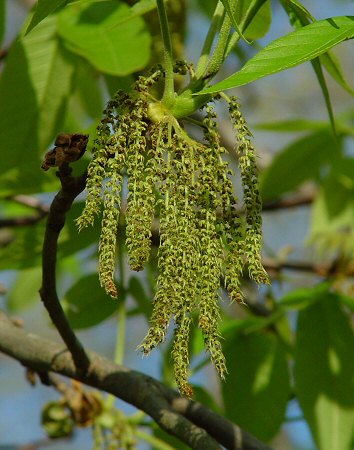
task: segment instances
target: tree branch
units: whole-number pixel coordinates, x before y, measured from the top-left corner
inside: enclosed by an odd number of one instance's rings
[[[42,286],[39,292],[43,303],[48,312],[53,323],[57,329],[72,355],[75,365],[80,372],[87,372],[89,365],[89,360],[81,343],[77,338],[66,317],[57,295],[56,288],[56,264],[58,240],[59,235],[65,223],[66,214],[69,210],[76,196],[84,190],[86,182],[86,173],[79,177],[72,177],[69,165],[65,163],[60,168],[58,174],[63,187],[55,197],[51,205],[48,216],[43,246],[42,257]]]
[[[0,351],[14,358],[30,369],[40,373],[51,371],[78,380],[83,383],[109,393],[133,405],[150,416],[167,432],[174,435],[194,450],[221,449],[220,444],[230,450],[271,450],[270,448],[232,423],[198,403],[181,397],[178,393],[152,378],[141,373],[116,364],[100,355],[93,352],[88,352],[91,363],[89,371],[85,373],[77,369],[69,352],[63,346],[30,333],[15,325],[5,314],[0,312]]]

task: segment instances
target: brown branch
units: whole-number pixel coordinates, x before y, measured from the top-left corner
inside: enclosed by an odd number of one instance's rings
[[[287,209],[307,205],[312,204],[315,199],[316,195],[314,192],[305,192],[303,193],[297,193],[297,194],[272,201],[264,202],[263,207],[263,211],[271,211],[281,209]]]
[[[26,215],[10,218],[4,218],[0,219],[0,228],[9,227],[17,227],[24,226],[33,225],[37,223],[41,220],[47,215],[49,211],[49,207],[38,200],[34,197],[29,196],[25,195],[16,195],[18,196],[8,197],[7,200],[11,200],[16,202],[20,204],[34,209],[37,211],[37,215]]]
[[[0,350],[20,362],[25,366],[39,373],[54,372],[80,381],[85,384],[109,393],[129,403],[152,417],[161,428],[177,437],[191,448],[198,450],[221,449],[221,445],[230,450],[271,450],[270,448],[232,423],[200,404],[180,396],[177,392],[154,379],[141,373],[116,364],[100,355],[93,352],[88,352],[91,362],[89,371],[84,373],[76,368],[71,356],[67,349],[58,344],[27,332],[17,326],[4,314],[0,312]]]
[[[21,216],[12,218],[0,219],[0,228],[11,227],[19,227],[33,225],[41,221],[46,215],[46,213],[41,213],[39,214],[27,216]]]
[[[79,371],[86,372],[89,366],[89,360],[83,347],[71,327],[66,317],[57,295],[56,288],[56,264],[58,240],[59,235],[65,223],[66,214],[69,210],[76,196],[84,190],[86,181],[86,173],[79,177],[72,177],[70,168],[67,163],[60,167],[58,174],[63,187],[55,197],[51,205],[48,216],[43,246],[42,257],[42,286],[40,290],[40,295],[44,305],[48,312],[52,321],[71,353],[76,366]]]

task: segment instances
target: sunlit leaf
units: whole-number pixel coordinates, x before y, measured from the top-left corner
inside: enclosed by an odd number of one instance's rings
[[[61,258],[71,255],[76,252],[85,249],[93,244],[97,244],[99,240],[100,228],[98,224],[95,225],[79,232],[75,221],[80,214],[83,208],[83,202],[78,202],[73,205],[67,215],[65,226],[60,235],[59,241],[58,252]]]
[[[352,394],[354,390],[354,335],[347,316],[342,311],[337,296],[327,293],[318,302],[301,311],[298,318],[297,327],[295,362],[295,387],[298,398],[306,419],[319,449],[324,450],[331,450],[335,449],[350,450],[353,438],[354,408],[354,398]]]
[[[271,21],[271,10],[270,1],[266,0],[246,0],[241,2],[233,0],[222,0],[224,7],[232,21],[234,28],[243,38],[251,40],[259,39],[265,35],[269,28]],[[243,33],[241,32],[240,27],[243,18],[249,10],[254,8],[255,12],[255,15]]]
[[[271,164],[262,175],[261,180],[261,191],[264,199],[275,199],[286,193],[294,190],[304,182],[318,177],[322,166],[336,157],[337,145],[332,134],[327,128],[295,141],[275,156]]]
[[[354,252],[354,161],[350,158],[344,158],[328,176],[323,184],[314,204],[312,211],[310,238],[310,242],[314,243],[319,254],[332,258],[338,254],[351,256]]]
[[[129,281],[128,293],[133,297],[141,313],[143,313],[145,317],[149,320],[151,316],[152,308],[152,303],[151,298],[148,297],[141,281],[138,277],[132,276]]]
[[[43,221],[34,226],[29,226],[14,230],[11,230],[8,235],[8,243],[2,245],[0,249],[0,270],[19,269],[29,268],[41,265],[41,254],[45,225]]]
[[[285,351],[274,334],[265,331],[245,335],[238,333],[232,339],[228,338],[225,349],[228,371],[227,382],[222,384],[222,390],[226,416],[246,430],[262,440],[268,441],[275,435],[283,422],[290,391],[289,382],[289,376]]]
[[[278,302],[279,305],[288,309],[294,309],[299,310],[307,307],[318,300],[323,294],[328,291],[328,283],[323,283],[314,287],[302,288],[296,289],[291,291],[283,296]]]
[[[33,305],[33,303],[40,300],[39,294],[39,290],[41,286],[42,274],[42,267],[30,267],[20,271],[10,292],[7,302],[7,306],[10,312],[15,313]]]
[[[241,70],[222,81],[209,88],[205,89],[197,94],[217,92],[233,88],[244,85],[264,77],[290,68],[315,58],[321,55],[336,45],[354,36],[354,17],[350,16],[340,16],[315,22],[288,34],[274,41],[259,52],[244,65]]]
[[[352,95],[354,96],[354,91],[348,83],[345,78],[339,62],[335,55],[331,52],[327,52],[320,56],[321,63],[336,82],[344,89]]]
[[[35,7],[34,13],[28,26],[25,32],[27,34],[44,19],[50,14],[60,7],[68,2],[68,0],[38,0],[38,1]]]
[[[59,24],[58,29],[60,34],[65,40],[71,50],[87,59],[93,65],[102,72],[114,75],[124,76],[145,67],[150,58],[150,46],[151,38],[143,20],[137,15],[132,14],[130,9],[126,4],[116,1],[109,1],[97,3],[91,1],[84,4],[74,4],[67,7],[59,14]]]
[[[114,300],[105,294],[104,290],[100,286],[97,274],[92,274],[81,278],[75,285],[71,287],[64,297],[63,303],[65,308],[65,312],[72,327],[76,329],[88,328],[98,324],[113,314],[117,309],[119,304],[117,300]],[[122,297],[118,300],[122,301]],[[121,291],[120,294],[124,295]]]
[[[57,180],[49,173],[44,173],[40,168],[42,158],[57,133],[61,131],[61,127],[64,120],[67,101],[70,90],[75,69],[75,64],[70,58],[70,54],[62,46],[56,35],[56,16],[51,16],[41,22],[32,33],[22,39],[16,41],[9,51],[5,66],[0,82],[0,142],[2,157],[0,179],[1,185],[0,194],[9,194],[35,192],[43,192],[57,184]]]

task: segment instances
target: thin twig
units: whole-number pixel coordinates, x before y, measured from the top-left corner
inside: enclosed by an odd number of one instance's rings
[[[9,227],[18,227],[32,225],[36,224],[40,221],[47,215],[49,211],[49,206],[45,205],[39,200],[37,198],[25,195],[17,195],[15,196],[6,198],[6,200],[14,201],[22,205],[35,209],[38,213],[35,215],[26,215],[9,218],[4,218],[0,219],[0,228]]]
[[[268,446],[247,433],[234,424],[198,403],[182,397],[175,391],[149,376],[116,364],[100,355],[93,352],[88,352],[92,362],[89,372],[84,373],[77,370],[70,356],[61,345],[27,332],[23,329],[15,326],[7,316],[0,312],[0,351],[14,358],[26,366],[37,372],[54,372],[77,380],[103,391],[110,393],[141,410],[153,418],[157,424],[167,432],[177,437],[191,448],[199,450],[221,449],[221,445],[230,450],[271,450]]]
[[[59,235],[65,223],[66,214],[69,210],[76,196],[84,190],[86,182],[86,173],[79,177],[72,177],[70,167],[66,164],[61,166],[58,173],[62,186],[62,188],[52,202],[48,216],[43,246],[42,257],[42,286],[40,290],[40,296],[54,324],[71,354],[76,368],[83,373],[87,371],[89,366],[89,359],[82,345],[76,336],[69,323],[66,317],[56,292],[56,264],[58,240]]]

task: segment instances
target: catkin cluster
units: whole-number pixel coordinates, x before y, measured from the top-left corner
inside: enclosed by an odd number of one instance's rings
[[[240,302],[244,301],[239,285],[243,268],[247,265],[250,277],[258,283],[267,283],[268,279],[261,263],[261,203],[258,188],[256,160],[251,136],[236,99],[223,96],[227,103],[237,142],[236,148],[244,194],[245,215],[239,216],[238,201],[233,192],[232,173],[225,158],[226,149],[221,145],[213,104],[214,100],[203,109],[203,120],[200,125],[204,133],[203,143],[192,139],[177,120],[169,114],[152,117],[148,110],[152,100],[148,90],[161,74],[159,70],[148,78],[139,78],[131,95],[120,91],[108,104],[99,127],[93,149],[93,158],[88,168],[87,196],[86,205],[78,223],[80,229],[93,223],[94,217],[103,210],[101,234],[99,248],[99,274],[101,284],[112,297],[118,297],[114,281],[116,242],[123,178],[127,176],[128,190],[126,216],[126,244],[130,265],[133,270],[141,270],[150,253],[152,222],[156,214],[159,220],[160,243],[158,251],[158,263],[159,271],[149,331],[140,347],[145,355],[165,340],[167,330],[172,318],[175,325],[172,355],[174,362],[176,381],[181,392],[191,397],[192,391],[188,381],[189,352],[188,345],[191,326],[196,320],[203,335],[205,347],[222,379],[227,371],[218,333],[219,313],[220,281],[224,280],[231,299]]]

